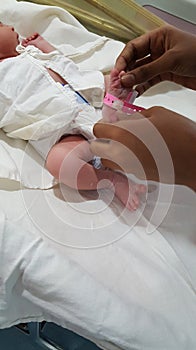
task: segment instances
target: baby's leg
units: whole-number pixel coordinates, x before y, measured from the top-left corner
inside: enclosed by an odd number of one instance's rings
[[[69,135],[64,138],[52,147],[47,157],[46,162],[46,167],[51,174],[62,183],[72,188],[82,190],[91,190],[97,189],[97,176],[94,167],[90,163],[93,157],[92,153],[90,151],[89,144],[82,136],[78,135]]]
[[[106,188],[112,190],[121,202],[130,210],[136,210],[139,205],[139,194],[144,193],[146,189],[145,186],[135,184],[128,180],[126,176],[118,172],[103,168],[95,169],[91,163],[93,156],[90,151],[89,144],[82,136],[68,136],[53,146],[48,155],[46,162],[46,167],[52,175],[62,183],[72,188],[80,190],[97,190],[97,189],[101,183],[102,189]],[[107,181],[100,181],[102,180],[109,180]]]

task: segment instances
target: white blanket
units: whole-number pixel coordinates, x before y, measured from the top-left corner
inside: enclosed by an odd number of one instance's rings
[[[0,328],[4,328],[20,322],[48,320],[72,330],[92,340],[105,349],[196,349],[195,323],[196,319],[196,263],[195,244],[196,240],[195,225],[195,194],[186,187],[180,186],[173,187],[164,185],[159,186],[152,184],[152,191],[149,195],[147,203],[143,203],[142,208],[133,214],[123,209],[117,200],[110,198],[110,193],[100,191],[98,199],[95,192],[82,195],[64,186],[53,187],[53,179],[44,169],[42,159],[22,141],[10,139],[1,131],[0,204]],[[110,69],[124,44],[100,37],[85,30],[75,19],[62,9],[9,0],[1,5],[0,14],[2,22],[13,23],[23,37],[37,30],[55,45],[59,45],[66,55],[70,55],[83,69],[87,66],[105,71]],[[175,85],[165,83],[154,88],[138,99],[138,103],[146,107],[157,104],[168,107],[194,119],[195,109],[195,92]],[[34,184],[35,189],[31,190],[22,186]],[[161,192],[158,203],[156,199]]]

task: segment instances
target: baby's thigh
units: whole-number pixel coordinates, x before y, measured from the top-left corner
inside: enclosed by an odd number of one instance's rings
[[[52,146],[48,154],[46,161],[46,167],[49,172],[55,177],[59,179],[60,173],[63,167],[68,173],[68,169],[73,169],[75,164],[79,162],[82,159],[88,161],[90,156],[92,159],[92,155],[90,152],[89,145],[87,141],[83,136],[79,135],[67,135],[69,136],[62,137],[59,142]]]

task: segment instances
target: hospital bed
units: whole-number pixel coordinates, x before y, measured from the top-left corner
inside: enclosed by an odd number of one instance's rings
[[[196,266],[195,193],[186,187],[150,183],[147,199],[136,212],[131,213],[122,207],[120,203],[107,192],[80,193],[61,185],[57,185],[51,175],[45,170],[43,161],[25,141],[10,139],[1,130],[0,206],[0,328],[5,328],[22,323],[29,323],[30,333],[43,348],[53,349],[54,345],[40,339],[40,326],[42,321],[53,322],[90,340],[101,348],[110,350],[117,349],[196,349],[195,323],[196,319]],[[12,0],[0,5],[0,21],[15,25],[16,30],[23,37],[37,31],[79,65],[80,69],[99,69],[104,73],[111,69],[126,40],[121,33],[118,38],[115,32],[110,36],[104,36],[88,30],[71,14],[58,6],[44,5]],[[195,120],[195,92],[171,83],[162,83],[148,91],[145,95],[138,98],[138,104],[146,108],[158,104],[174,110]],[[137,35],[136,30],[145,31],[149,28],[133,25],[133,35]],[[158,19],[156,25],[150,14],[150,23],[157,26],[164,22]]]

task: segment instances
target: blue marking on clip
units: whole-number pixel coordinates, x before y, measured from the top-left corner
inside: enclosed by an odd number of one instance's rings
[[[89,104],[89,102],[78,92],[76,91],[74,92],[78,95],[79,99],[79,103],[82,99],[82,102],[86,102],[84,103]]]
[[[89,105],[91,104],[77,91],[73,89],[72,90],[77,94],[78,102],[82,103],[80,102],[84,103],[84,102]],[[62,86],[67,86],[67,84],[62,83]]]

